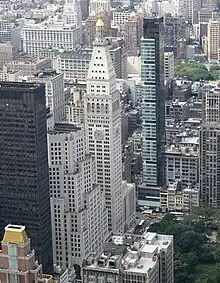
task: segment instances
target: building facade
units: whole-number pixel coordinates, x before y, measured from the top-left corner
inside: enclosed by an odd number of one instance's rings
[[[81,27],[77,27],[74,25],[65,24],[57,20],[52,22],[32,23],[28,23],[24,26],[22,30],[23,38],[23,50],[29,54],[33,56],[38,57],[43,49],[46,49],[51,47],[55,49],[63,49],[67,51],[73,50],[77,44],[81,42],[82,38],[82,31]]]
[[[11,42],[7,42],[3,43],[4,42],[0,43],[0,69],[2,69],[4,65],[8,63],[13,60],[14,54],[13,46],[12,46]]]
[[[180,181],[184,188],[192,185],[194,186],[198,183],[199,161],[199,149],[195,146],[194,149],[185,148],[180,146],[171,145],[170,147],[166,146],[165,157],[165,164],[166,180],[166,184],[173,183],[176,181]]]
[[[4,227],[9,223],[19,223],[27,226],[27,231],[32,239],[32,244],[36,252],[36,256],[46,272],[52,269],[52,254],[50,202],[48,162],[47,143],[46,113],[45,94],[45,89],[43,84],[27,83],[1,82],[0,93],[0,153],[1,157],[0,162],[0,197],[2,201],[0,208],[0,235],[2,236],[4,232]]]
[[[219,168],[220,156],[220,150],[219,146],[220,138],[220,91],[219,87],[209,89],[209,87],[203,91],[203,121],[200,130],[200,162],[199,166],[200,170],[199,174],[200,188],[200,204],[205,207],[220,208],[220,176],[218,168]]]

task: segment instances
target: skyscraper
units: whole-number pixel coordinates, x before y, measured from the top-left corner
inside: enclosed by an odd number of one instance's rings
[[[163,88],[163,77],[164,73],[163,68],[164,61],[163,50],[163,18],[145,18],[143,28],[144,28],[143,37],[141,41],[141,76],[143,84],[142,93],[142,127],[143,149],[143,184],[138,189],[138,204],[142,206],[157,207],[160,205],[160,187],[164,185],[164,155],[165,133],[164,97]]]
[[[94,43],[93,51],[87,78],[87,92],[84,96],[85,118],[85,130],[87,135],[88,147],[95,159],[97,170],[97,182],[105,192],[105,197],[108,214],[109,229],[115,231],[122,231],[123,227],[123,210],[122,187],[122,164],[121,141],[121,121],[120,100],[120,96],[119,92],[116,88],[116,76],[109,50],[108,43],[103,34],[104,32],[104,24],[101,18],[99,18],[96,24],[97,33]]]
[[[199,166],[200,198],[200,204],[205,207],[220,208],[220,175],[219,171],[220,163],[220,89],[219,87],[211,89],[204,90],[203,95],[203,121],[200,130],[200,162]]]
[[[89,154],[86,146],[85,133],[83,129],[72,124],[63,123],[55,124],[55,130],[48,132],[49,163],[50,177],[51,201],[52,225],[54,265],[70,269],[76,264],[82,265],[82,260],[91,253],[98,253],[102,250],[102,245],[108,235],[107,214],[105,203],[104,193],[96,182],[96,172],[95,161]]]
[[[52,247],[50,205],[49,182],[47,145],[46,112],[45,93],[44,84],[26,83],[2,82],[0,84],[0,184],[0,197],[1,201],[0,210],[0,237],[2,237],[4,232],[4,227],[9,223],[14,224],[25,225],[29,234],[32,239],[32,245],[36,252],[37,259],[42,263],[45,272],[52,270]]]

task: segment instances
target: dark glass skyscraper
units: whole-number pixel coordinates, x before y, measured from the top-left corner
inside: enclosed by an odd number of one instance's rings
[[[163,86],[164,82],[163,78],[164,54],[163,50],[164,46],[163,33],[163,18],[158,18],[145,18],[143,26],[143,37],[141,41],[141,78],[143,83],[142,92],[142,132],[143,146],[142,150],[143,164],[143,182],[138,191],[138,201],[140,206],[157,207],[160,205],[160,189],[164,184],[164,160],[165,138],[165,116],[164,114],[165,110]]]
[[[52,268],[52,247],[51,224],[50,201],[48,163],[47,140],[45,92],[44,85],[40,84],[30,83],[0,82],[0,201],[0,238],[2,238],[4,231],[4,227],[9,223],[14,224],[25,225],[29,235],[32,240],[32,246],[36,252],[37,259],[43,264],[44,272],[49,272]]]

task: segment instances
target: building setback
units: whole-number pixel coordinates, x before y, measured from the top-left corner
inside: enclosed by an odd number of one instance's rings
[[[46,116],[45,91],[44,85],[32,83],[1,82],[0,87],[0,189],[0,197],[1,201],[0,212],[0,237],[2,238],[4,231],[4,227],[9,223],[23,225],[27,226],[27,231],[32,239],[32,245],[36,252],[36,257],[43,266],[45,272],[49,272],[52,268],[52,246],[49,183],[48,164],[47,141]]]

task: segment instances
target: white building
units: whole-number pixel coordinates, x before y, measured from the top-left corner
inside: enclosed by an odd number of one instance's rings
[[[113,11],[113,15],[112,26],[115,27],[121,27],[123,29],[126,20],[131,17],[132,13],[131,11],[117,10],[115,11]]]
[[[83,92],[75,87],[71,90],[71,96],[67,103],[66,108],[66,119],[69,123],[82,124],[83,124],[84,120],[84,115],[83,96]]]
[[[173,78],[174,76],[174,52],[164,52],[164,83],[169,80]]]
[[[77,27],[74,25],[68,25],[56,19],[51,20],[40,23],[34,23],[29,22],[25,24],[22,30],[23,42],[23,50],[29,54],[34,55],[32,56],[38,57],[43,49],[52,48],[59,49],[63,49],[67,51],[73,50],[76,46],[76,44],[81,42],[82,36],[82,31],[81,27]]]
[[[109,51],[107,40],[103,37],[104,25],[103,21],[99,18],[96,25],[97,33],[94,44],[92,56],[88,73],[87,84],[87,93],[84,97],[85,117],[85,131],[86,131],[89,150],[95,158],[97,169],[97,182],[105,192],[105,196],[108,213],[108,217],[109,229],[114,231],[114,232],[123,230],[123,211],[122,188],[122,163],[121,140],[121,128],[120,95],[116,87],[116,76],[115,72]]]
[[[64,83],[63,74],[57,74],[56,72],[52,71],[46,71],[48,72],[43,72],[33,77],[27,77],[26,80],[31,81],[37,82],[41,82],[45,84],[46,107],[49,107],[50,111],[50,113],[53,113],[53,123],[60,122],[64,120],[65,116],[65,106],[64,87]]]
[[[161,207],[165,207],[167,208],[171,211],[190,211],[191,207],[199,206],[199,190],[198,186],[191,188],[193,187],[188,187],[183,189],[181,188],[181,184],[177,182],[174,183],[170,184],[169,183],[167,190],[165,191],[161,191],[160,193],[160,197]]]
[[[100,13],[101,12],[110,12],[110,1],[108,0],[90,0],[89,3],[89,15],[96,15]]]
[[[82,14],[81,10],[80,1],[76,0],[66,0],[64,5],[63,14],[63,18],[65,23],[68,24],[73,25],[76,27],[80,27],[81,29],[82,23]]]
[[[112,235],[103,246],[103,251],[97,258],[91,255],[85,260],[85,264],[82,270],[82,283],[92,283],[96,282],[103,283],[109,282],[114,283],[122,282],[149,283],[173,283],[174,281],[173,236],[146,232],[142,235]]]
[[[74,264],[81,265],[83,260],[88,254],[101,251],[103,243],[108,235],[107,216],[104,200],[104,194],[100,187],[96,183],[96,169],[94,159],[89,155],[87,150],[84,130],[72,124],[61,123],[55,125],[55,130],[48,133],[48,151],[49,159],[50,181],[52,226],[53,254],[54,264],[63,268],[72,268]]]
[[[18,71],[12,72],[6,70],[2,70],[0,73],[0,81],[10,81],[17,82],[22,81],[22,71]]]

